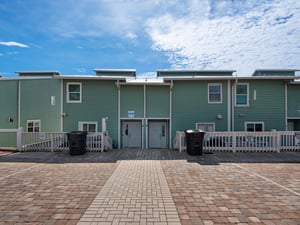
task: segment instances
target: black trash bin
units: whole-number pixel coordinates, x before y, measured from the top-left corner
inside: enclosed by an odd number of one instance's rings
[[[67,134],[68,139],[69,151],[70,155],[81,155],[85,154],[86,150],[86,142],[87,132],[83,131],[73,131],[68,133]]]
[[[187,154],[192,155],[202,155],[203,151],[203,141],[205,132],[201,130],[187,130],[185,131],[186,143],[186,148]]]

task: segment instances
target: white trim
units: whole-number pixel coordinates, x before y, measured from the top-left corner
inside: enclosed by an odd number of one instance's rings
[[[209,126],[212,125],[213,129],[213,131],[209,131],[205,130],[207,132],[215,132],[215,122],[196,122],[195,125],[195,129],[197,129],[198,131],[199,127],[198,129],[199,125]]]
[[[91,125],[95,125],[95,132],[98,132],[98,121],[78,121],[78,129],[79,131],[83,131],[83,126],[84,124]],[[92,132],[90,131],[89,131],[87,132]]]
[[[60,87],[61,85],[60,90],[60,102],[61,100],[60,105],[60,116],[61,114],[60,119],[60,131],[63,132],[63,126],[64,118],[63,113],[64,113],[63,109],[64,111],[63,106],[64,106],[63,101],[63,80],[60,80]]]
[[[66,102],[69,103],[82,103],[82,83],[80,82],[67,82],[66,85]],[[80,99],[78,100],[70,100],[69,97],[70,97],[69,94],[69,85],[79,85],[80,89],[79,93],[80,95]]]
[[[33,124],[34,125],[34,123],[38,123],[39,124],[38,128],[39,126],[39,131],[35,132],[34,130],[35,126],[34,127],[33,125],[33,129],[32,133],[42,132],[41,125],[41,120],[37,119],[38,120],[27,120],[26,123],[26,132],[31,132],[29,131],[28,130],[28,123],[32,122]]]
[[[207,94],[208,98],[208,104],[222,104],[223,95],[222,94],[222,83],[208,83],[207,93],[209,94]],[[210,101],[210,92],[209,90],[210,86],[216,86],[219,85],[220,87],[220,101]]]
[[[18,84],[18,126],[20,129],[21,125],[21,82],[19,79]]]
[[[118,110],[117,108],[118,112],[118,149],[122,148],[121,147],[121,117],[120,119],[121,115],[121,101],[120,103],[121,95],[121,88],[117,83],[118,95]]]
[[[231,84],[229,80],[227,82],[227,131],[231,131],[231,115],[230,117],[231,113]]]
[[[250,100],[249,102],[250,99],[249,92],[250,87],[249,83],[239,83],[239,82],[235,84],[235,106],[238,107],[249,107],[250,103],[249,105]],[[237,104],[237,92],[236,90],[238,85],[246,85],[247,87],[247,95],[246,104]]]
[[[287,97],[288,99],[287,94],[287,83],[285,83],[285,104],[284,102],[285,106],[285,131],[289,130],[288,129],[288,119],[287,118],[288,114],[288,110],[287,107],[288,109]]]
[[[265,128],[264,123],[263,121],[245,121],[244,124],[244,129],[246,132],[250,132],[251,131],[247,131],[247,125],[250,124],[256,125],[257,124],[261,124],[262,126],[262,131],[266,131],[265,130],[264,126]],[[257,132],[259,131],[255,131],[253,132]]]
[[[172,135],[172,109],[173,93],[172,89],[173,87],[173,81],[172,79],[170,87],[169,100],[169,148],[173,148],[172,141],[172,137],[171,139]]]

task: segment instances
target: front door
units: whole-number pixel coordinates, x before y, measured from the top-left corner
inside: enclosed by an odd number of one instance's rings
[[[142,146],[142,122],[140,121],[123,121],[122,124],[122,147],[125,148],[141,148]]]
[[[168,132],[167,121],[149,121],[148,124],[148,137],[149,144],[148,142],[149,148],[167,148],[168,134]]]

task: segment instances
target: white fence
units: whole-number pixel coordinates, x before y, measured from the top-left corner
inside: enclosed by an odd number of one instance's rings
[[[206,132],[202,143],[204,152],[226,151],[235,152],[270,152],[293,151],[300,151],[300,132],[290,131],[281,131],[279,132]],[[186,150],[185,132],[177,131],[176,136],[174,142],[174,148],[177,149],[181,152]]]
[[[22,132],[22,151],[65,151],[69,150],[67,134],[66,132],[41,132],[37,133],[27,132]],[[86,139],[86,150],[92,152],[102,152],[105,150],[112,148],[111,143],[111,139],[104,133],[100,132],[98,133],[88,133]]]

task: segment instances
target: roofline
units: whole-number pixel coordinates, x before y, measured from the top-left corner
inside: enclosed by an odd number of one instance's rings
[[[127,77],[125,76],[104,76],[88,75],[62,75],[64,76],[55,77],[58,79],[64,79],[77,80],[75,79],[84,80],[126,80]]]
[[[60,75],[60,72],[58,71],[17,71],[14,73],[19,73],[17,74],[24,73],[37,74],[40,73],[38,74],[45,73],[51,73],[55,74]]]
[[[197,73],[196,72],[200,73],[198,72],[203,73],[212,73],[210,72],[219,73],[226,72],[226,73],[230,72],[232,73],[237,71],[235,70],[157,70],[157,73],[162,73],[160,72],[167,73],[175,73],[173,72],[177,73],[176,72],[180,73],[185,72],[189,73],[193,72]]]
[[[259,77],[261,76],[167,76],[162,78],[165,80],[295,80],[295,76],[265,76]]]
[[[99,72],[136,72],[136,69],[95,69],[92,71]]]
[[[253,77],[255,73],[260,72],[281,72],[279,71],[284,72],[295,72],[300,71],[299,69],[255,69],[253,73],[252,74]]]
[[[164,80],[232,80],[236,79],[236,77],[230,76],[166,76],[168,77],[163,77]]]

